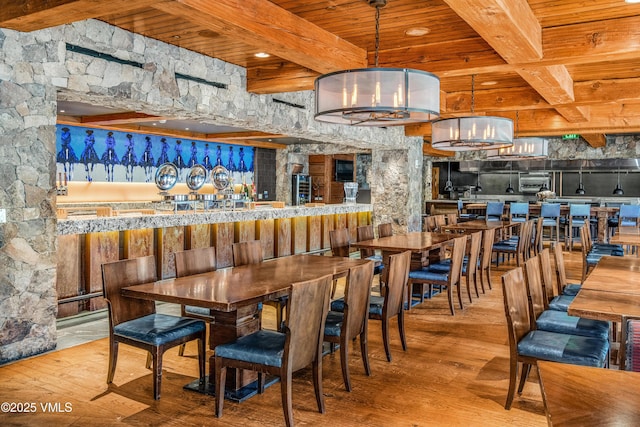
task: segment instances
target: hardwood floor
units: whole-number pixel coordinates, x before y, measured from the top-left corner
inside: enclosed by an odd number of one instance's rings
[[[512,264],[502,266],[493,272],[494,289],[457,312],[455,317],[450,315],[446,295],[439,295],[412,309],[406,317],[408,352],[402,352],[395,322],[391,324],[392,363],[386,361],[382,343],[380,321],[369,322],[369,343],[372,377],[365,377],[358,345],[354,344],[350,352],[350,367],[353,389],[350,394],[344,390],[338,352],[323,359],[324,387],[326,414],[318,414],[309,369],[294,375],[293,400],[295,422],[300,425],[369,426],[481,425],[544,426],[546,421],[536,373],[532,374],[521,396],[516,396],[512,409],[508,412],[503,407],[507,392],[509,356],[500,277]],[[284,424],[279,383],[269,388],[262,394],[239,404],[226,402],[222,419],[214,418],[214,398],[183,390],[182,386],[198,376],[195,344],[188,345],[185,358],[177,356],[177,348],[165,353],[161,400],[153,401],[151,373],[144,368],[146,355],[139,350],[121,344],[114,384],[108,387],[106,383],[108,341],[104,338],[86,344],[38,356],[0,367],[0,401],[25,405],[35,413],[0,413],[0,425],[114,425],[236,425],[253,426],[280,425]],[[581,265],[579,251],[566,256],[569,277],[575,281],[579,277]],[[60,411],[51,412],[57,403]]]

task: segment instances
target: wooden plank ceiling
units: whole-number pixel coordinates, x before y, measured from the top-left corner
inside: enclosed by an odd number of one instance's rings
[[[640,133],[640,4],[628,4],[621,0],[419,0],[390,0],[381,12],[379,66],[404,67],[430,71],[441,77],[441,118],[467,114],[471,112],[471,76],[475,75],[474,113],[515,118],[518,112],[518,136],[546,136],[579,133],[593,146],[602,146],[606,134]],[[223,60],[247,68],[247,91],[263,94],[312,89],[314,79],[322,73],[373,65],[375,30],[375,11],[366,0],[215,0],[149,0],[96,2],[92,0],[4,0],[0,13],[0,27],[29,31],[91,18],[99,19],[124,29]],[[406,134],[430,136],[430,124],[407,126]],[[269,58],[256,58],[258,51],[270,54]],[[140,115],[140,121],[150,120]]]

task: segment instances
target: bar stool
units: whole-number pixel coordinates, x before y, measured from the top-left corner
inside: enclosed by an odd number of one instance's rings
[[[525,222],[529,220],[529,203],[511,203],[510,208],[509,217],[511,222]]]
[[[486,208],[486,221],[501,221],[504,209],[504,202],[488,202]]]
[[[541,225],[544,231],[544,227],[551,227],[550,229],[549,240],[552,240],[553,236],[553,227],[556,230],[555,235],[555,241],[557,244],[559,240],[560,222],[560,213],[561,205],[558,203],[543,203],[541,206],[541,210],[540,217],[542,220]]]

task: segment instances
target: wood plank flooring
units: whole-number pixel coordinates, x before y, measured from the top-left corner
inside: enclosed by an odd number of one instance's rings
[[[350,366],[353,390],[350,394],[344,390],[338,354],[326,356],[323,361],[326,414],[317,413],[310,369],[294,374],[293,401],[295,421],[299,425],[368,426],[425,426],[440,425],[545,426],[546,420],[536,373],[532,373],[522,395],[516,397],[512,409],[508,412],[503,407],[507,392],[509,356],[500,277],[513,263],[493,270],[494,288],[451,317],[445,295],[439,295],[412,309],[406,317],[408,352],[402,352],[395,322],[391,325],[392,363],[386,361],[382,344],[380,322],[370,320],[369,347],[372,375],[368,378],[364,373],[358,345],[354,344],[350,351]],[[0,367],[0,401],[26,405],[33,413],[0,413],[0,426],[49,425],[55,426],[88,425],[96,426],[120,424],[127,425],[236,426],[284,425],[279,384],[268,388],[263,395],[254,397],[240,404],[225,402],[224,416],[217,420],[214,415],[214,398],[183,390],[182,386],[197,377],[196,345],[187,346],[186,357],[178,357],[176,348],[165,354],[161,401],[152,400],[151,372],[145,369],[145,353],[121,344],[114,384],[106,386],[108,339],[100,339],[83,345],[38,356]],[[569,278],[576,282],[581,268],[579,251],[566,255]],[[59,412],[45,411],[42,406],[50,403],[59,405]]]

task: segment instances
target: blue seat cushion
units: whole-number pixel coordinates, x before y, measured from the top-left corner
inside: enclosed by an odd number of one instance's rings
[[[577,294],[581,288],[581,284],[568,284],[564,287],[563,291],[563,295],[569,296],[573,296],[577,295]]]
[[[524,337],[520,341],[517,346],[519,354],[524,356],[533,357],[543,360],[580,365],[598,367],[603,367],[607,358],[609,346],[608,341],[596,338],[565,334],[537,330],[530,332]]]
[[[494,243],[493,247],[493,251],[502,252],[512,252],[516,251],[517,247],[518,246],[513,244],[500,242],[498,243]]]
[[[154,313],[116,325],[114,328],[114,334],[159,346],[174,341],[182,337],[205,330],[205,322],[197,319]]]
[[[586,319],[569,315],[565,312],[551,310],[547,310],[542,312],[536,321],[536,325],[538,330],[567,334],[585,336],[608,340],[609,336],[609,323],[605,321]]]
[[[597,251],[615,251],[624,252],[624,249],[622,245],[618,244],[593,243],[593,249]]]
[[[215,347],[215,355],[226,358],[247,362],[277,367],[281,367],[284,350],[286,335],[279,332],[267,330],[261,330],[251,334],[241,337],[232,342],[219,345]]]
[[[344,312],[344,308],[345,306],[344,302],[344,298],[341,298],[331,301],[330,307],[330,311],[340,312]]]
[[[557,224],[556,220],[554,219],[543,219],[542,225],[545,226],[556,226]]]
[[[369,314],[374,314],[380,316],[382,316],[382,312],[384,303],[384,297],[378,296],[373,296],[373,295],[370,297]]]
[[[557,311],[566,312],[569,306],[575,297],[575,296],[561,295],[553,298],[549,305],[549,309]]]
[[[444,262],[450,260],[443,260],[443,261],[436,263],[430,264],[428,267],[429,270],[436,272],[446,273],[450,270],[451,266],[451,262]]]
[[[424,269],[409,271],[409,279],[418,280],[429,283],[430,282],[446,282],[448,279],[448,271],[435,271],[428,268],[422,268]]]
[[[326,318],[325,325],[324,334],[328,336],[333,336],[337,337],[340,336],[341,330],[343,324],[344,318],[344,312],[329,311]]]
[[[381,263],[383,260],[381,255],[373,255],[368,257],[365,259],[373,261],[377,263]]]
[[[185,306],[185,312],[188,316],[188,314],[193,314],[201,316],[207,316],[212,317],[210,309],[204,307],[194,306],[187,306],[189,305]]]

